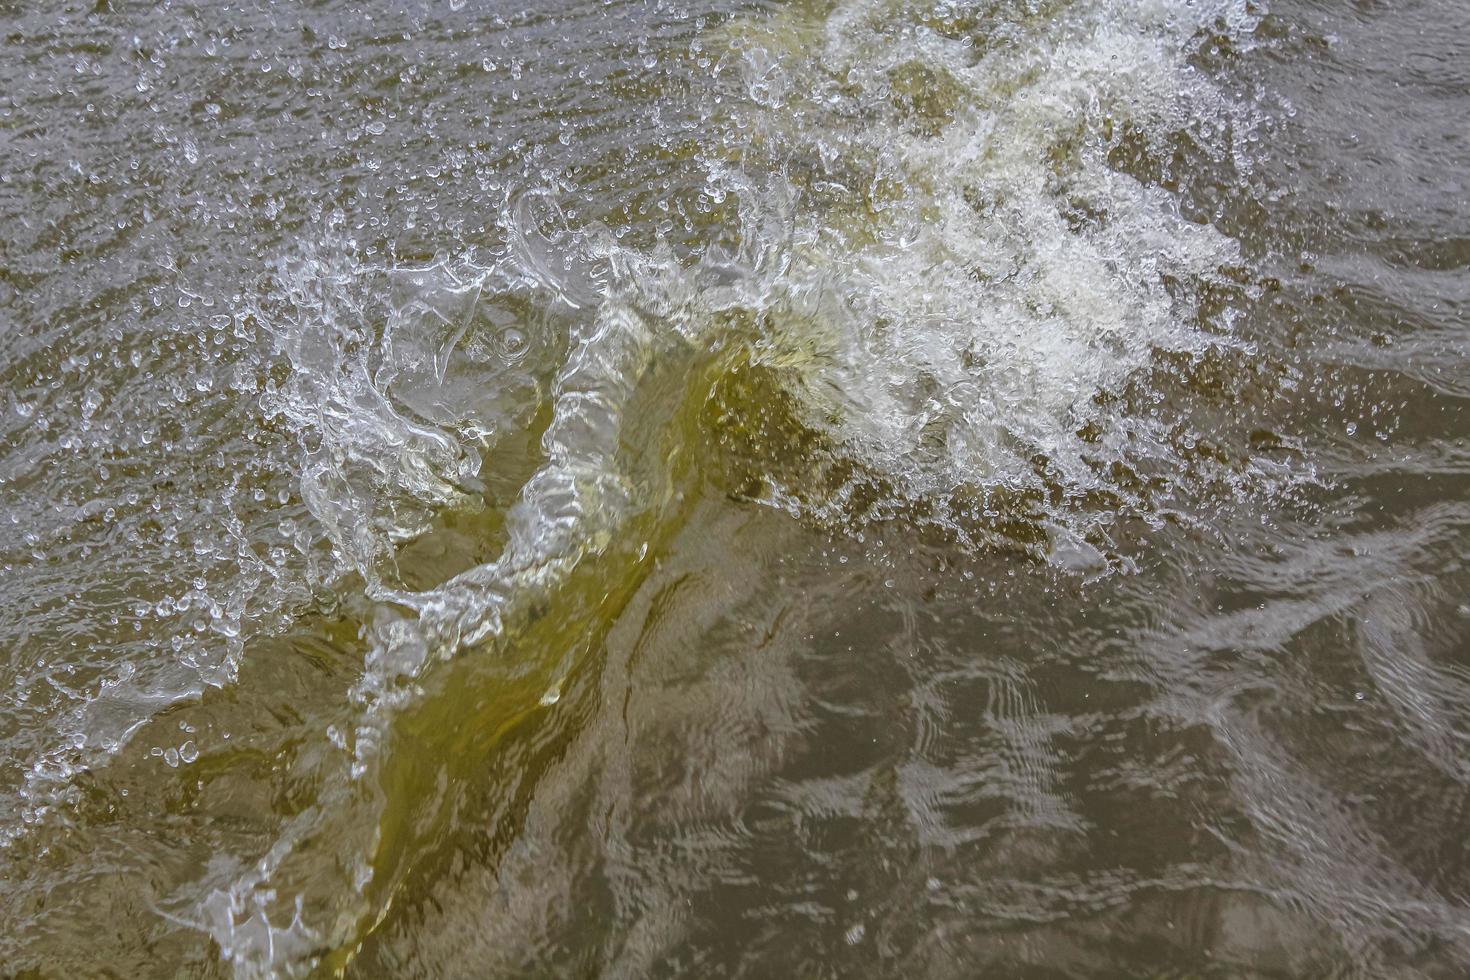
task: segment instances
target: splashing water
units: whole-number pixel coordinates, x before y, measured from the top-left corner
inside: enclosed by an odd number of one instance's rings
[[[202,903],[206,926],[244,977],[314,964],[313,950],[347,947],[403,872],[384,851],[382,782],[394,716],[422,698],[432,663],[462,654],[503,660],[577,569],[618,549],[671,486],[630,431],[632,405],[645,405],[651,364],[673,361],[676,375],[701,377],[714,362],[771,368],[798,403],[797,420],[892,495],[884,504],[926,502],[944,525],[977,538],[984,521],[951,505],[957,494],[1058,485],[1065,499],[1108,485],[1106,469],[1120,458],[1173,467],[1160,420],[1123,418],[1105,402],[1162,351],[1196,352],[1231,340],[1198,326],[1196,287],[1240,258],[1231,240],[1181,216],[1172,196],[1116,169],[1110,156],[1129,138],[1161,140],[1194,118],[1228,121],[1232,108],[1186,65],[1192,34],[1226,10],[1240,33],[1253,26],[1228,4],[1182,17],[1169,4],[1143,3],[1108,11],[1077,5],[1017,22],[982,52],[964,31],[924,23],[922,10],[883,3],[843,5],[823,20],[735,21],[722,31],[741,80],[718,123],[729,159],[709,158],[703,197],[739,216],[716,243],[629,249],[604,227],[571,228],[545,191],[513,195],[503,210],[504,246],[419,268],[334,270],[315,260],[286,268],[283,313],[256,311],[294,367],[280,406],[304,434],[302,497],[378,604],[361,681],[354,685],[349,781],[331,782],[252,870],[215,886]],[[384,581],[395,542],[421,534],[435,511],[476,491],[479,454],[504,433],[528,425],[544,393],[551,415],[540,437],[540,464],[508,510],[500,556],[420,592]],[[852,486],[770,488],[818,517],[851,519]],[[305,882],[287,869],[299,853],[326,846],[351,882]],[[1101,558],[1082,538],[1093,519],[1064,504],[1045,515],[1053,535]],[[355,296],[371,278],[387,280],[387,313],[373,314]],[[497,301],[545,310],[538,323],[496,319]],[[498,341],[504,356],[487,361],[471,354]],[[306,909],[335,908],[320,927]]]
[[[0,541],[0,585],[20,598],[0,629],[18,647],[0,728],[17,802],[0,811],[4,914],[38,932],[92,916],[116,893],[50,875],[92,845],[99,866],[152,871],[119,943],[185,969],[254,978],[436,969],[404,932],[432,924],[449,950],[469,931],[505,938],[529,904],[486,924],[434,897],[488,868],[484,892],[565,905],[602,888],[597,922],[636,923],[599,947],[595,965],[642,975],[695,929],[686,875],[744,889],[760,877],[731,856],[767,832],[822,853],[801,822],[907,842],[904,904],[986,922],[1062,923],[1192,887],[1269,898],[1361,939],[1363,962],[1417,928],[1462,962],[1464,916],[1409,872],[1273,737],[1266,691],[1215,663],[1225,646],[1265,662],[1313,624],[1356,608],[1351,583],[1402,583],[1418,562],[1370,535],[1345,582],[1317,572],[1304,544],[1219,575],[1277,583],[1297,604],[1279,615],[1201,611],[1216,584],[1178,573],[1201,610],[1140,599],[1105,625],[1086,596],[1174,566],[1157,541],[1256,540],[1269,519],[1289,523],[1329,486],[1280,418],[1317,383],[1259,327],[1283,289],[1267,265],[1313,269],[1294,241],[1265,256],[1241,211],[1263,206],[1263,144],[1289,106],[1236,82],[1231,61],[1284,40],[1279,21],[1245,0],[801,1],[746,11],[643,4],[629,29],[596,4],[512,15],[457,2],[435,12],[393,11],[363,36],[322,15],[241,34],[193,15],[187,39],[132,35],[102,52],[65,24],[50,54],[89,80],[116,54],[134,97],[199,125],[145,127],[174,168],[130,149],[32,178],[86,202],[109,165],[163,186],[137,216],[83,229],[102,260],[142,256],[113,324],[49,293],[36,308],[86,324],[74,355],[1,337],[4,514],[24,535]],[[1353,640],[1402,735],[1446,780],[1465,782],[1454,696],[1465,685],[1423,641],[1406,666],[1383,652],[1421,628],[1409,611],[1374,605]],[[636,741],[639,657],[678,647],[692,672],[718,628],[771,658],[751,677],[659,689],[687,757],[604,758],[597,740]],[[1118,785],[1196,807],[1192,855],[1216,846],[1228,856],[1121,873],[1082,865]],[[902,947],[913,924],[847,914],[884,874],[860,862],[832,896],[797,882],[790,905],[743,907],[744,921],[820,922],[854,952]],[[851,653],[865,629],[903,651],[870,691],[906,686],[907,709],[841,706],[846,693],[799,674],[803,647]],[[832,764],[746,808],[821,724],[863,731],[844,751],[910,735],[914,748],[889,767]],[[1019,569],[1039,606],[1072,603],[1078,644],[1096,651],[1061,693],[1053,634],[1027,635],[998,612]],[[687,795],[657,876],[627,858],[635,811],[671,771]],[[1113,726],[1144,726],[1179,745],[1143,774],[1088,756],[1103,786],[1071,783],[1063,755],[1112,752]],[[828,578],[763,621],[759,597],[786,588],[784,562],[759,555],[819,542]],[[941,876],[983,844],[985,880],[950,889]],[[690,558],[742,540],[719,508],[760,515],[729,561]],[[187,253],[160,231],[138,239],[165,203]],[[600,884],[578,879],[576,846],[598,852]],[[821,669],[844,680],[879,668],[854,656]],[[69,481],[94,489],[47,507],[43,491]],[[177,85],[170,71],[192,58],[209,84]],[[1079,855],[1076,876],[1024,875]],[[333,92],[353,96],[325,115],[303,107]],[[975,648],[944,649],[947,616]],[[984,652],[1004,635],[1035,658]],[[1224,911],[1219,933],[1263,936]],[[905,606],[905,580],[941,580]],[[1209,796],[1192,762],[1230,786]],[[1400,364],[1385,342],[1365,370]],[[1440,473],[1459,474],[1454,451],[1438,447]],[[6,265],[4,287],[40,273]],[[87,113],[117,107],[88,88]],[[16,222],[45,255],[48,233]],[[1442,507],[1433,528],[1465,523]]]

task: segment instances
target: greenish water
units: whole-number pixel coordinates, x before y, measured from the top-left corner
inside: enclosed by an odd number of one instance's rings
[[[0,2],[0,959],[0,977],[1461,977],[1469,967],[1470,543],[1469,17],[1463,5],[1155,0],[552,3],[27,5]]]

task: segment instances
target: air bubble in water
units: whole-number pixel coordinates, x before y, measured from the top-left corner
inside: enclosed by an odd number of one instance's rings
[[[500,334],[500,346],[503,353],[508,357],[517,357],[524,353],[528,345],[528,339],[525,333],[515,328],[508,328]]]

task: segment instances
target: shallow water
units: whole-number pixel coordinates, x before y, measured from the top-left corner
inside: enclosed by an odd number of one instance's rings
[[[693,5],[653,2],[149,5],[101,2],[0,11],[0,977],[967,976],[1461,977],[1470,967],[1470,570],[1470,145],[1470,16],[1459,2],[1336,5],[1302,0],[885,0]]]

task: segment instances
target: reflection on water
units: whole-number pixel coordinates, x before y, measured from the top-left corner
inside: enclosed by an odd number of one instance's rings
[[[147,8],[116,0],[50,11],[2,6],[0,377],[0,976],[1098,976],[1460,976],[1470,963],[1463,811],[1470,771],[1465,380],[1466,162],[1466,14],[1438,0],[1399,10],[1217,0],[555,4],[529,11],[488,3]]]

